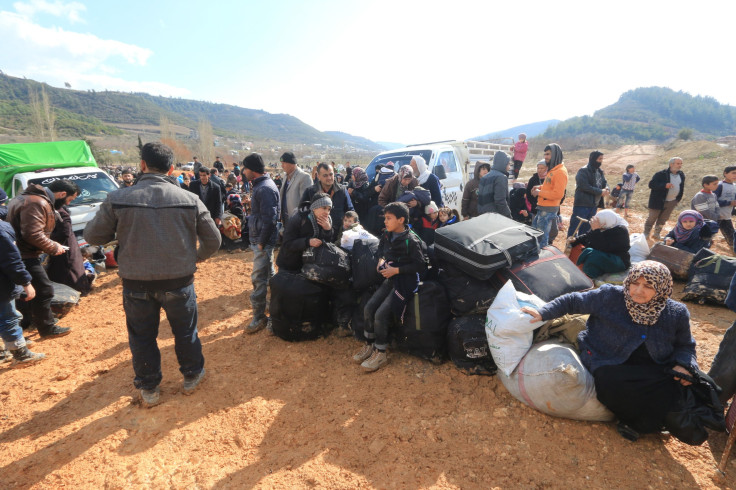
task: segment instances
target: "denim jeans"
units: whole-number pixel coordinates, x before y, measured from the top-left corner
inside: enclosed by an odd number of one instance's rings
[[[376,348],[380,350],[385,350],[388,344],[389,332],[393,322],[392,298],[393,288],[393,281],[390,279],[385,279],[383,283],[366,304],[364,312],[365,326],[364,336],[369,342],[373,342]]]
[[[273,255],[274,245],[266,245],[263,250],[259,250],[258,245],[251,244],[251,248],[254,253],[253,267],[251,277],[253,291],[250,297],[251,305],[253,312],[253,318],[256,319],[265,316],[266,303],[268,283],[275,273]]]
[[[633,195],[634,190],[628,190],[622,189],[617,202],[617,208],[628,209],[630,208],[630,202]]]
[[[570,222],[567,234],[568,238],[574,235],[577,228],[577,236],[587,233],[591,230],[590,223],[582,222],[577,218],[582,218],[589,221],[597,212],[597,208],[595,207],[573,206]],[[578,224],[580,224],[578,229]]]
[[[205,364],[197,328],[198,314],[194,284],[182,288],[169,291],[162,290],[143,292],[123,288],[123,305],[126,316],[126,322],[135,375],[134,385],[139,389],[151,390],[160,384],[162,377],[160,352],[156,341],[158,334],[161,307],[165,311],[175,339],[175,351],[180,367],[180,372],[186,377],[193,377],[200,373]]]
[[[0,336],[4,342],[4,348],[7,350],[16,350],[26,345],[26,344],[20,324],[21,314],[16,310],[14,299],[7,302],[0,302]]]
[[[532,226],[544,232],[544,234],[540,239],[540,247],[546,247],[548,244],[551,226],[557,226],[557,208],[553,211],[546,211],[538,208],[532,224]]]

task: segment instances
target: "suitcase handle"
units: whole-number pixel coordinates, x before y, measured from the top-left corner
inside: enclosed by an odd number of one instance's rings
[[[507,265],[507,267],[510,267],[513,263],[513,261],[510,255],[506,249],[495,244],[494,241],[487,237],[484,241],[490,244],[495,248],[501,252],[502,252],[506,261]]]

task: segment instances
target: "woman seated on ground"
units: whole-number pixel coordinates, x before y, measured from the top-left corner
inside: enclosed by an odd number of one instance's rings
[[[676,226],[665,236],[664,244],[695,254],[703,248],[710,248],[712,241],[713,233],[699,212],[692,210],[685,210],[680,213]]]
[[[332,205],[330,197],[324,193],[316,193],[310,202],[305,201],[299,205],[298,212],[290,217],[284,229],[283,239],[276,262],[278,268],[293,272],[300,272],[303,264],[302,253],[310,247],[319,247],[324,242],[332,242],[335,238],[330,212]]]
[[[611,210],[601,210],[590,221],[591,231],[577,237],[571,237],[567,240],[573,245],[581,244],[586,247],[581,253],[577,261],[577,265],[583,264],[583,272],[591,278],[597,277],[607,273],[623,271],[630,267],[628,222]]]
[[[587,292],[566,294],[548,303],[538,311],[527,307],[521,309],[533,317],[532,321],[549,320],[568,314],[590,314],[585,329],[578,336],[582,362],[594,377],[597,398],[618,417],[618,432],[628,440],[636,441],[641,433],[655,433],[665,429],[677,437],[678,429],[669,413],[679,410],[681,399],[686,395],[679,385],[689,385],[688,381],[677,377],[677,373],[689,374],[697,371],[695,341],[691,334],[688,309],[683,304],[670,299],[673,281],[669,271],[663,264],[648,260],[633,264],[622,286],[606,285]]]

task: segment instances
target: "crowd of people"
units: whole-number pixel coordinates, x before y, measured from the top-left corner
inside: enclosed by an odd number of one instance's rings
[[[348,165],[345,174],[336,175],[334,165],[320,162],[310,173],[300,168],[293,152],[284,152],[280,159],[284,178],[272,179],[260,154],[252,153],[226,170],[219,156],[209,169],[196,159],[192,175],[171,176],[174,167],[172,150],[161,143],[148,143],[141,148],[140,174],[121,171],[121,189],[111,192],[83,233],[89,245],[103,246],[117,240],[116,254],[136,385],[146,406],[160,403],[161,361],[157,343],[160,309],[164,308],[173,331],[185,395],[194,392],[205,376],[205,361],[198,335],[194,274],[197,262],[212,256],[222,245],[223,212],[238,211],[244,225],[243,238],[253,253],[251,306],[253,319],[243,328],[248,335],[270,327],[266,298],[275,269],[299,273],[305,250],[331,244],[350,248],[356,235],[378,241],[378,272],[384,279],[364,307],[364,343],[351,359],[369,373],[388,363],[389,332],[401,320],[428,269],[435,230],[491,211],[542,230],[541,248],[552,242],[561,226],[560,206],[566,195],[568,173],[559,144],[549,144],[527,184],[517,181],[528,146],[524,134],[511,156],[499,150],[490,162],[479,162],[464,190],[460,211],[444,205],[440,182],[420,155],[413,156],[408,164],[395,169],[392,162],[377,166],[371,179],[361,167]],[[623,286],[605,286],[593,291],[562,296],[530,314],[533,319],[548,320],[569,313],[590,313],[587,328],[579,337],[583,362],[594,376],[599,400],[617,415],[621,434],[631,439],[667,427],[668,415],[677,405],[691,376],[700,375],[686,306],[671,299],[672,279],[667,268],[655,262],[630,263],[627,212],[640,177],[629,164],[613,196],[605,177],[603,152],[593,151],[587,165],[578,170],[567,242],[582,248],[576,262],[591,279],[612,272],[629,271]],[[72,271],[66,281],[76,289],[88,291],[94,278],[77,246],[65,208],[80,192],[73,182],[58,180],[45,187],[33,184],[7,205],[7,217],[0,222],[0,330],[8,355],[17,364],[40,361],[44,356],[30,350],[22,329],[35,327],[42,339],[68,335],[72,330],[56,324],[49,305],[54,294],[49,277],[57,271]],[[736,166],[725,167],[722,179],[706,175],[690,209],[680,213],[675,227],[663,239],[666,244],[693,252],[708,246],[718,228],[733,247],[731,214],[736,203]],[[683,159],[675,157],[649,180],[650,196],[644,234],[659,239],[663,228],[684,193]],[[350,314],[336,314],[338,331],[350,336]],[[39,260],[42,253],[53,258],[48,271]],[[336,289],[335,309],[347,308]],[[732,387],[729,373],[718,380]]]

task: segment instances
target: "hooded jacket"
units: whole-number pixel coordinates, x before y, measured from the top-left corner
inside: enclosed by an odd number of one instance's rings
[[[491,171],[482,178],[480,180],[478,192],[478,212],[482,214],[490,212],[494,212],[510,218],[511,214],[508,202],[508,183],[507,170],[510,159],[505,152],[499,151],[494,154],[492,167]]]
[[[461,205],[461,216],[471,218],[478,216],[478,192],[479,184],[481,179],[480,174],[481,169],[485,166],[490,166],[486,163],[476,163],[474,170],[474,177],[466,185],[463,194]]]
[[[14,228],[17,239],[16,243],[23,259],[36,258],[43,253],[50,255],[56,255],[61,245],[53,241],[49,237],[56,224],[56,215],[53,205],[55,199],[53,193],[46,188],[36,184],[31,184],[20,194],[9,202],[7,220]]]
[[[563,153],[560,147],[555,142],[550,145],[551,158],[548,165],[549,170],[540,189],[539,195],[537,197],[537,206],[548,207],[559,207],[564,196],[568,180],[568,173],[563,161]]]
[[[601,164],[597,160],[603,153],[595,151],[590,154],[589,161],[587,165],[579,169],[576,175],[576,186],[573,205],[583,207],[604,207],[602,192],[607,186],[607,182],[604,176],[604,172],[600,168]]]

